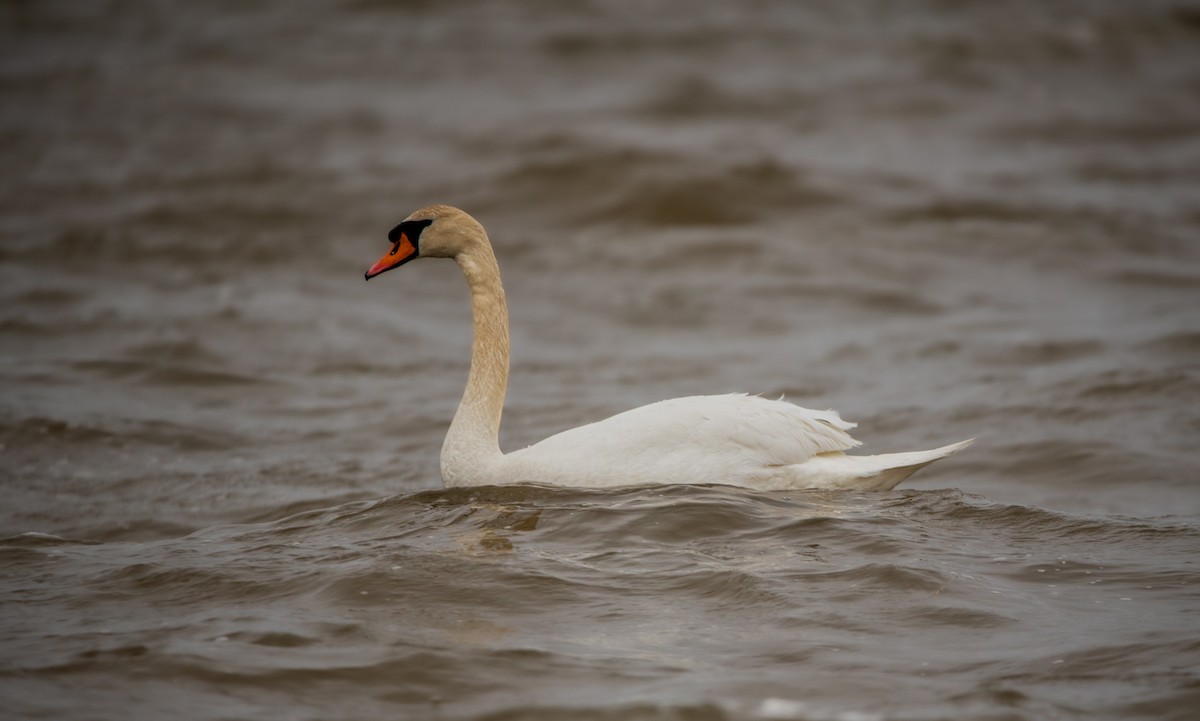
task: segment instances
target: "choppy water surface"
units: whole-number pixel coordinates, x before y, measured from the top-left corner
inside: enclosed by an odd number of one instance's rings
[[[0,7],[0,600],[0,701],[10,718],[831,719],[1192,719],[1200,705],[1200,512],[1196,448],[1200,409],[1200,5],[1182,2],[952,3],[542,3],[146,3],[7,3]],[[870,452],[925,448],[976,435],[978,444],[887,493],[758,493],[715,487],[616,490],[440,489],[436,455],[465,378],[470,329],[464,287],[452,263],[417,263],[365,285],[360,274],[385,248],[385,232],[411,210],[434,201],[461,205],[488,226],[503,268],[513,317],[513,375],[502,442],[508,449],[651,400],[692,393],[750,391],[843,411]]]

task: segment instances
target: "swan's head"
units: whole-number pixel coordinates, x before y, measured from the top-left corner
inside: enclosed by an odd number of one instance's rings
[[[411,214],[388,233],[391,249],[364,274],[366,280],[418,258],[433,257],[457,258],[462,253],[487,242],[485,233],[481,225],[467,213],[451,206],[433,205],[419,210]]]

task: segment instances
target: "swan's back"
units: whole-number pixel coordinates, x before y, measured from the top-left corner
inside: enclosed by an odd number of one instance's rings
[[[741,394],[673,398],[620,413],[605,420],[564,431],[527,448],[508,454],[505,473],[544,483],[606,487],[651,483],[716,483],[755,487],[772,487],[785,468],[802,464],[821,454],[839,453],[860,444],[845,431],[854,427],[832,411],[814,411],[790,403]],[[509,478],[504,482],[520,482],[520,478]]]

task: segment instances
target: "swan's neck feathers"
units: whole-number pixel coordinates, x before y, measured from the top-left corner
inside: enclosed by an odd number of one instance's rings
[[[473,244],[455,258],[464,274],[471,292],[473,327],[472,358],[466,388],[445,440],[441,456],[441,470],[446,486],[477,485],[486,482],[483,478],[503,459],[498,440],[499,429],[508,380],[510,348],[508,313],[498,265],[485,236],[482,243]]]

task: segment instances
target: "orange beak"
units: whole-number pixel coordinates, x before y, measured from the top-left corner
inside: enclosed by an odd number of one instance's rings
[[[366,271],[364,280],[368,280],[386,271],[390,270],[418,257],[418,250],[405,234],[401,233],[399,238],[393,245],[390,251]]]

